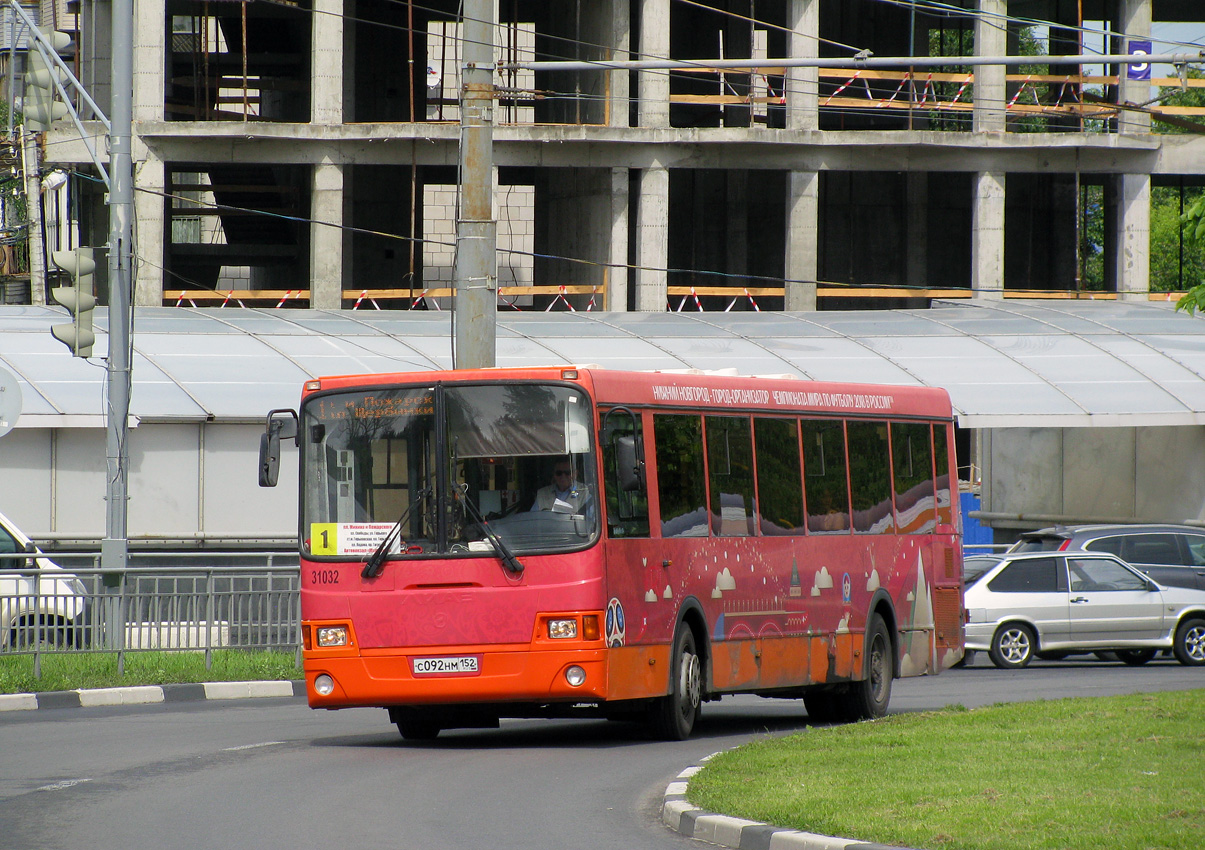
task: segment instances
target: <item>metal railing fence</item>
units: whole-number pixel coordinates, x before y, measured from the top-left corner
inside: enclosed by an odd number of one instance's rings
[[[0,654],[34,655],[36,672],[42,654],[117,652],[120,668],[124,653],[150,651],[204,652],[208,669],[214,649],[275,650],[295,653],[300,664],[299,572],[296,553],[273,553],[221,553],[223,560],[258,560],[258,564],[214,565],[215,553],[180,553],[153,553],[164,565],[132,567],[118,574],[71,562],[96,563],[93,554],[74,556],[56,552],[53,563],[63,568],[55,569],[41,556],[42,569],[31,564],[29,554],[0,554]]]

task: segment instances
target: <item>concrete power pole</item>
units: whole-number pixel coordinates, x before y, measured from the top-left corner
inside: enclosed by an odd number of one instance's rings
[[[493,170],[492,143],[495,10],[494,0],[463,0],[459,162],[460,166],[459,211],[457,222],[454,279],[456,292],[453,317],[454,335],[453,367],[458,369],[492,367],[496,361],[497,276],[496,271],[496,224],[493,218]]]
[[[119,584],[128,560],[127,509],[128,477],[128,417],[131,381],[130,355],[131,343],[133,169],[132,164],[133,0],[112,0],[112,32],[110,170],[108,267],[109,279],[107,384],[106,437],[107,479],[106,535],[102,542],[101,566],[106,572],[106,585],[112,588]]]

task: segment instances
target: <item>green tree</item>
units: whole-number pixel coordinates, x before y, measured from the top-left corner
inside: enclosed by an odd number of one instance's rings
[[[1203,194],[1187,209],[1181,218],[1182,234],[1185,253],[1194,256],[1199,261],[1205,242],[1205,194]],[[1189,289],[1177,304],[1176,309],[1187,311],[1190,315],[1199,310],[1205,310],[1205,280]]]

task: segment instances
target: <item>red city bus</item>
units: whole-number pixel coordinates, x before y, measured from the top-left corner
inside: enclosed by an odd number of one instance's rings
[[[303,657],[309,703],[314,708],[384,707],[405,739],[433,738],[444,728],[497,726],[500,717],[598,716],[647,722],[659,736],[678,740],[690,735],[702,702],[737,693],[801,699],[813,719],[848,720],[881,716],[887,709],[893,677],[935,674],[960,660],[963,653],[960,533],[955,509],[952,406],[944,390],[703,374],[544,367],[328,377],[305,383],[300,411],[272,411],[261,445],[261,485],[275,485],[281,438],[295,438],[300,449],[300,532]]]

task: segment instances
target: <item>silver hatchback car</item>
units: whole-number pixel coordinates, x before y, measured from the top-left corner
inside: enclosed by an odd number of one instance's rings
[[[1008,554],[965,587],[965,604],[968,614],[965,643],[967,650],[988,652],[993,663],[1000,668],[1024,668],[1035,656],[1111,651],[1128,664],[1145,664],[1161,650],[1170,649],[1183,665],[1205,665],[1205,591],[1163,586],[1108,553],[1081,551]]]

